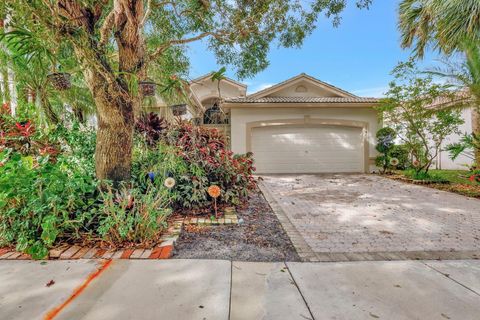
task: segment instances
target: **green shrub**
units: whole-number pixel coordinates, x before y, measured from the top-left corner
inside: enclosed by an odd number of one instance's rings
[[[81,164],[60,155],[55,162],[51,161],[48,156],[44,157],[25,156],[10,150],[4,150],[0,155],[3,164],[0,168],[0,241],[4,244],[15,244],[18,251],[22,251],[31,254],[33,258],[44,258],[48,252],[47,248],[51,246],[60,238],[69,238],[78,239],[80,232],[86,231],[92,218],[89,211],[94,202],[97,184],[91,172],[85,171]]]
[[[394,145],[394,141],[396,137],[396,133],[394,129],[387,127],[385,127],[378,130],[376,134],[377,142],[376,146],[376,150],[381,154],[375,160],[376,166],[382,168],[382,172],[385,173],[390,166],[389,162],[392,157],[390,157],[389,153]]]
[[[410,160],[409,159],[409,151],[407,147],[403,145],[393,145],[389,151],[388,154],[389,157],[398,159],[399,163],[396,167],[396,169],[401,170],[405,170],[409,165]]]
[[[99,220],[98,232],[102,239],[111,245],[121,245],[126,242],[147,245],[151,245],[158,241],[160,235],[162,230],[167,227],[166,220],[171,211],[168,207],[169,201],[168,188],[155,188],[153,185],[148,187],[144,193],[137,188],[131,188],[123,187],[116,192],[109,186],[106,191],[101,191],[101,205],[93,211]]]
[[[447,182],[447,180],[445,179],[440,175],[433,173],[422,171],[418,172],[413,169],[409,169],[411,170],[407,170],[404,172],[405,176],[406,176],[414,180],[420,180],[425,181],[436,182],[440,183]]]
[[[134,175],[141,184],[150,179],[144,178],[150,173],[154,175],[156,184],[161,183],[168,177],[175,178],[176,184],[172,191],[173,205],[177,208],[195,208],[209,206],[212,202],[207,193],[207,188],[213,184],[218,185],[222,191],[219,201],[230,204],[237,204],[248,195],[248,190],[256,185],[253,176],[254,169],[252,155],[235,155],[230,151],[226,149],[226,141],[223,135],[216,129],[195,126],[188,122],[182,122],[170,126],[166,129],[162,129],[164,133],[161,139],[152,147],[153,138],[143,138],[135,152],[134,169]],[[141,137],[146,136],[143,130]],[[159,137],[157,129],[155,137]]]

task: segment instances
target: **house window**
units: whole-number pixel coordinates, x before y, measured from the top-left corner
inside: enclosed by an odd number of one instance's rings
[[[204,124],[228,124],[229,120],[226,114],[221,110],[219,106],[215,103],[204,112],[203,121]]]

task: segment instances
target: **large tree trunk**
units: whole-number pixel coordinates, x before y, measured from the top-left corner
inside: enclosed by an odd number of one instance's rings
[[[117,186],[119,182],[130,180],[134,127],[135,121],[135,114],[141,107],[141,98],[138,93],[131,92],[129,82],[144,78],[145,68],[144,64],[145,46],[141,22],[144,16],[144,5],[142,0],[113,0],[113,16],[106,17],[107,27],[111,27],[118,47],[118,68],[116,72],[108,62],[93,35],[96,21],[96,12],[83,8],[76,2],[64,0],[63,2],[64,14],[67,18],[74,19],[90,35],[84,42],[73,42],[74,49],[83,71],[85,79],[95,101],[97,111],[98,125],[95,157],[97,178],[103,180],[112,180]],[[97,9],[101,11],[101,5]]]
[[[87,81],[93,93],[97,111],[98,124],[95,156],[96,170],[96,175],[98,179],[105,180],[110,180],[117,184],[122,181],[126,181],[130,180],[134,128],[135,118],[134,119],[135,100],[132,100],[121,87],[115,84],[107,85],[102,77],[94,74],[93,77],[87,77]]]

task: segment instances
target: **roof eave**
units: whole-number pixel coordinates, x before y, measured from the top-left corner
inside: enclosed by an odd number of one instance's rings
[[[359,108],[361,107],[366,108],[370,107],[373,108],[379,105],[381,102],[346,102],[334,103],[330,102],[310,103],[305,102],[301,103],[268,103],[262,102],[258,103],[252,102],[241,102],[243,103],[235,102],[225,102],[221,107],[228,108],[293,108],[317,108],[321,107],[338,108],[343,108],[352,107]]]

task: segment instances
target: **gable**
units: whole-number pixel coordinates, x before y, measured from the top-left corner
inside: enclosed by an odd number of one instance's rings
[[[249,98],[256,98],[254,99],[272,97],[309,97],[320,98],[325,97],[348,98],[356,97],[355,95],[305,74],[300,74],[300,75],[280,83],[274,86],[250,95]]]
[[[219,98],[219,88],[218,81],[212,81],[210,73],[205,76],[195,79],[190,82],[190,87],[192,91],[197,97],[201,101],[208,99],[215,98]],[[224,78],[220,83],[220,93],[223,98],[241,97],[246,95],[246,86],[235,81],[229,78]]]

